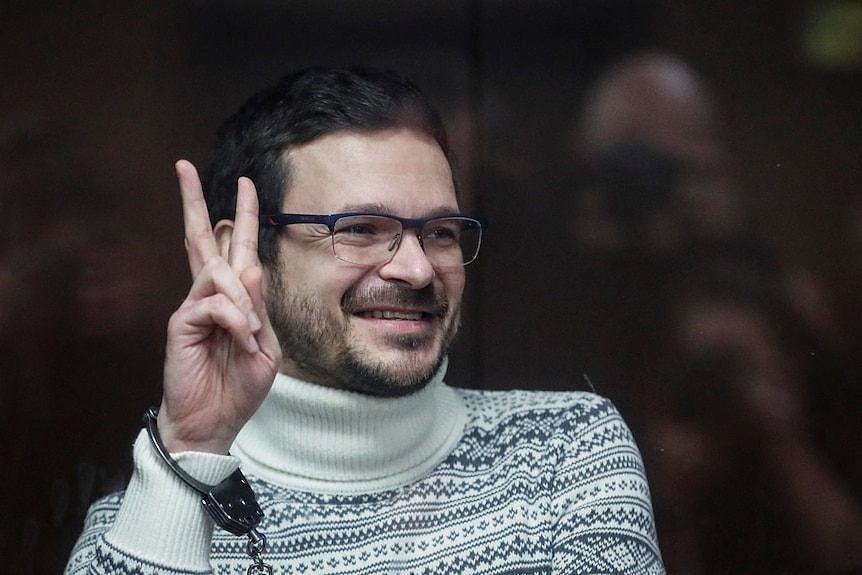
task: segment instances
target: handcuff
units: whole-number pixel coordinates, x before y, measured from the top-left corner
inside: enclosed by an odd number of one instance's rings
[[[236,536],[247,536],[249,540],[246,545],[246,552],[254,563],[247,570],[246,575],[271,575],[273,571],[271,566],[263,562],[262,555],[266,547],[266,537],[255,528],[263,517],[263,513],[247,480],[239,468],[217,485],[207,485],[195,479],[186,473],[169,454],[162,441],[157,426],[158,408],[152,407],[146,411],[143,418],[149,438],[160,457],[183,482],[200,494],[203,507],[218,526]]]

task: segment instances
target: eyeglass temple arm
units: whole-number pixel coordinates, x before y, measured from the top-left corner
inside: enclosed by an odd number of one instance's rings
[[[268,214],[259,216],[259,221],[261,225],[265,225],[279,227],[294,224],[325,224],[331,229],[335,219],[333,216],[325,216],[314,214]]]
[[[387,251],[391,252],[397,249],[400,244],[402,235],[403,234],[399,233],[394,235],[387,249]]]

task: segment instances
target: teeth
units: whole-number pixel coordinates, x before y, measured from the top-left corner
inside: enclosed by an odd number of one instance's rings
[[[414,313],[410,313],[393,311],[390,311],[373,311],[365,312],[365,316],[377,319],[385,319],[408,320],[417,321],[421,320],[422,314],[418,312]]]

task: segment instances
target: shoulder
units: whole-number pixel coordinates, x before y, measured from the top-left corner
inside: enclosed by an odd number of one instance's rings
[[[126,491],[119,491],[100,498],[91,504],[86,515],[83,528],[70,554],[65,573],[76,573],[80,571],[85,572],[95,557],[99,539],[113,526]]]
[[[109,494],[91,503],[84,521],[84,528],[81,535],[81,540],[90,541],[94,540],[109,530],[114,523],[123,501],[125,494],[125,490]]]
[[[612,402],[603,396],[581,391],[531,391],[519,390],[497,391],[463,389],[458,391],[463,398],[468,421],[464,436],[466,440],[484,444],[526,445],[546,452],[550,450],[575,456],[621,449],[637,452],[636,444],[629,428]]]
[[[119,510],[125,495],[125,490],[112,493],[97,500],[90,505],[85,521],[85,528],[90,528],[100,530],[106,530],[113,522]]]
[[[450,462],[459,469],[479,470],[490,469],[518,474],[525,468],[541,476],[556,478],[551,482],[560,493],[573,489],[579,490],[585,486],[592,488],[594,479],[606,477],[637,483],[635,490],[646,494],[643,462],[634,437],[612,402],[607,398],[587,392],[531,391],[493,391],[461,390],[468,417],[461,441],[450,457]]]
[[[491,390],[458,389],[458,393],[462,396],[470,420],[477,426],[496,426],[505,421],[529,419],[529,420],[559,423],[567,422],[581,426],[586,426],[599,421],[623,421],[612,401],[594,393],[579,391]]]

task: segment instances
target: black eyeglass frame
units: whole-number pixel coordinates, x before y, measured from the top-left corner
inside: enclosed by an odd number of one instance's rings
[[[365,216],[382,217],[397,221],[401,224],[403,230],[417,229],[421,230],[427,223],[435,220],[455,218],[470,223],[478,224],[479,236],[475,252],[470,260],[461,264],[465,267],[477,259],[483,236],[488,224],[484,217],[457,213],[435,215],[427,218],[405,218],[389,214],[369,212],[345,212],[327,215],[319,214],[282,213],[261,215],[259,219],[261,225],[271,227],[282,227],[294,224],[311,224],[326,225],[334,242],[335,227],[338,220],[347,217]],[[420,246],[422,241],[420,236]]]

